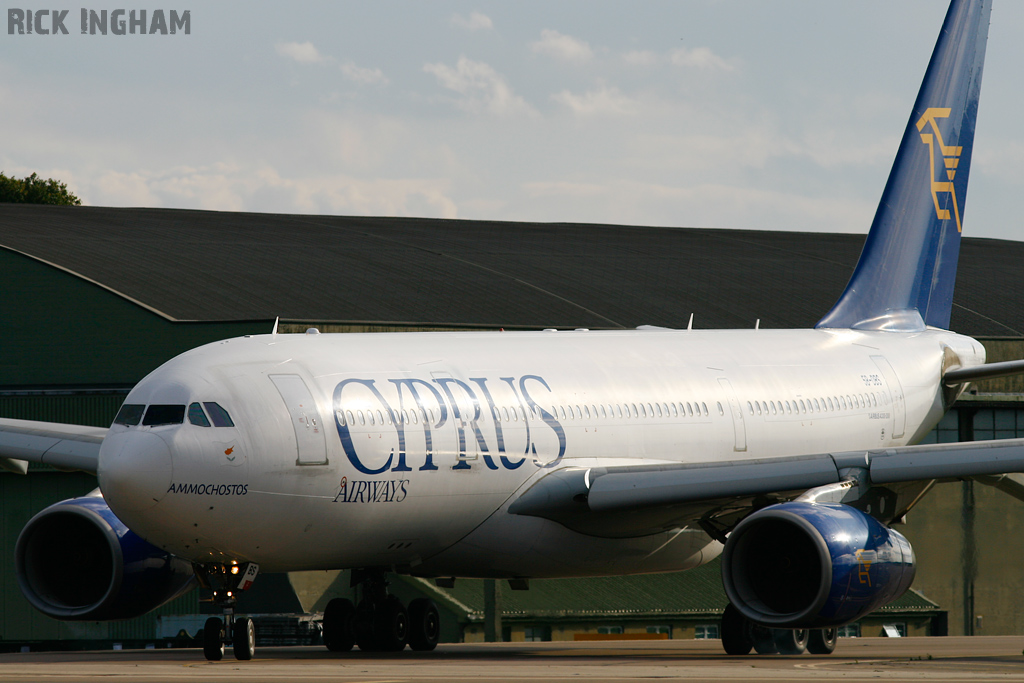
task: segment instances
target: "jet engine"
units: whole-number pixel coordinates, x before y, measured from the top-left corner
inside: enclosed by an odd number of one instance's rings
[[[126,527],[111,511],[102,497],[85,497],[63,501],[50,506],[33,517],[20,534],[15,549],[16,574],[21,590],[31,604],[46,615],[62,620],[111,620],[132,618],[146,613],[191,589],[194,583],[191,563],[149,544]]]
[[[748,516],[730,534],[723,552],[723,583],[730,601],[747,618],[764,625],[780,628],[827,628],[851,622],[899,597],[909,588],[916,573],[912,547],[905,537],[857,509],[846,505],[790,502],[767,507]]]

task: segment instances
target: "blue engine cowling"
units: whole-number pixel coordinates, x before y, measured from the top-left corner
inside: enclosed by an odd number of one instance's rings
[[[782,628],[821,628],[842,625],[853,621],[902,595],[910,586],[916,573],[912,548],[905,537],[857,509],[845,505],[790,502],[764,508],[744,519],[731,533],[724,548],[722,569],[724,587],[731,602],[744,616],[761,624]]]
[[[149,544],[130,530],[114,515],[101,497],[86,497],[63,501],[50,506],[33,517],[18,536],[15,552],[16,574],[21,590],[31,604],[46,615],[62,620],[112,620],[132,618],[146,613],[191,589],[195,583],[191,563]]]

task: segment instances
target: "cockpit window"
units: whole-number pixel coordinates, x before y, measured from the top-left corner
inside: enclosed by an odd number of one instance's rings
[[[235,426],[228,412],[216,402],[204,402],[203,404],[215,427],[233,427]]]
[[[210,427],[211,423],[206,416],[201,406],[197,401],[189,405],[188,410],[188,419],[191,424],[203,427]]]
[[[134,426],[139,424],[145,409],[145,405],[139,404],[123,404],[114,420],[114,424],[119,424],[127,426]]]
[[[185,405],[171,405],[153,404],[148,407],[142,422],[143,426],[155,426],[177,424],[183,423],[185,411]]]

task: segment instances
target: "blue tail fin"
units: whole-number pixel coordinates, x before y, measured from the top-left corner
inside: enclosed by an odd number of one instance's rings
[[[991,0],[952,0],[893,166],[855,272],[839,301],[815,327],[908,330],[931,326],[948,329],[949,324],[991,6]]]

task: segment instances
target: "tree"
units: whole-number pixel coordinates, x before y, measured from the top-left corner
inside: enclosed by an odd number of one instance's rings
[[[81,201],[78,197],[68,190],[67,185],[54,179],[42,179],[35,173],[22,179],[7,176],[0,172],[0,202],[13,203],[24,203],[58,205],[81,205]]]

